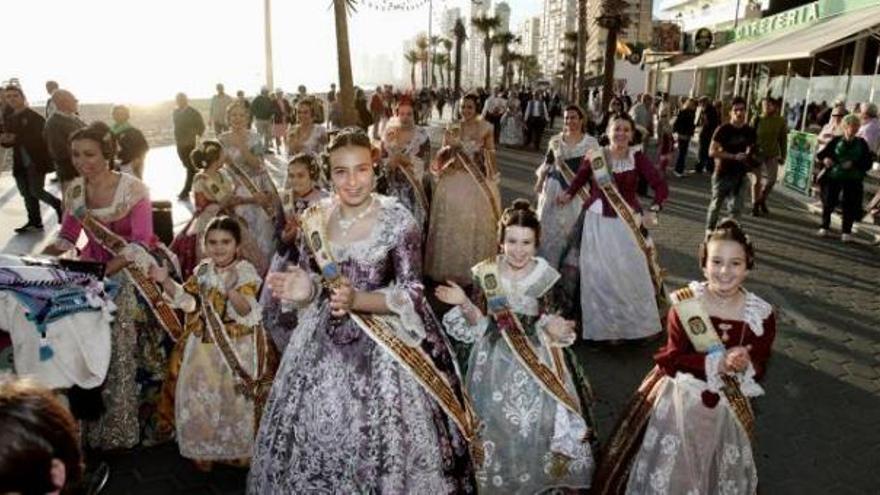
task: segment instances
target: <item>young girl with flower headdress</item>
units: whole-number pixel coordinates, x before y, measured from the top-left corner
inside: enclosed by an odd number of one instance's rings
[[[574,323],[553,314],[553,288],[561,275],[543,259],[535,256],[540,236],[540,224],[528,201],[518,200],[503,212],[497,232],[501,253],[474,266],[471,270],[478,293],[476,304],[469,299],[462,288],[454,282],[439,286],[435,292],[440,301],[456,306],[442,318],[446,330],[454,339],[472,345],[465,382],[484,427],[482,435],[486,453],[485,463],[477,473],[480,493],[537,493],[552,489],[587,489],[594,465],[590,445],[591,430],[585,418],[588,412],[588,395],[577,370],[570,366],[564,349],[575,341]]]

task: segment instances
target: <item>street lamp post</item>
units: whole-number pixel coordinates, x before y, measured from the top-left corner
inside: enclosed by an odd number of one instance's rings
[[[271,91],[274,86],[272,55],[271,17],[271,0],[264,0],[264,24],[265,46],[266,74],[266,85]]]

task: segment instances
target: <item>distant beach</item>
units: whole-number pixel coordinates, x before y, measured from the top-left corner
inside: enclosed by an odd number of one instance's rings
[[[160,103],[147,105],[129,105],[131,116],[130,123],[142,131],[151,147],[174,145],[172,114],[176,106],[174,100]],[[100,120],[112,126],[111,110],[114,104],[81,104],[79,110],[80,117],[88,123]],[[200,111],[209,129],[208,134],[212,134],[208,120],[209,116],[210,99],[190,99],[190,105]],[[34,107],[37,111],[43,114],[43,107]]]

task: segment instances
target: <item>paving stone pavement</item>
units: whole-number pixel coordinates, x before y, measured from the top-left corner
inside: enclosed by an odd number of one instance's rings
[[[880,298],[877,290],[880,279],[880,250],[864,244],[844,245],[836,239],[816,239],[817,218],[809,214],[803,205],[775,194],[770,204],[770,218],[745,217],[742,223],[757,245],[757,264],[747,283],[748,288],[771,302],[778,310],[778,334],[765,383],[766,396],[755,401],[758,426],[756,453],[762,494],[877,494],[880,483]],[[178,455],[174,444],[103,456],[113,469],[105,494],[243,494],[246,470],[222,467],[209,474],[199,472]],[[676,180],[670,176],[671,196],[653,232],[670,289],[700,277],[696,252],[703,233],[703,222],[709,187],[708,177],[698,175]],[[600,436],[604,438],[634,390],[652,365],[651,356],[662,342],[598,348],[579,343],[576,348],[598,397],[596,408]],[[501,148],[497,154],[503,175],[502,194],[506,205],[516,197],[533,198],[534,170],[542,157],[534,152]],[[4,252],[21,251],[17,244],[7,243]]]

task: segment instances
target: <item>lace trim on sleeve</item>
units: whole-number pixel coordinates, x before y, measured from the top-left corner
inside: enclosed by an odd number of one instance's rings
[[[412,347],[419,345],[424,338],[426,333],[421,316],[417,311],[414,304],[406,290],[400,287],[394,285],[387,288],[380,289],[378,292],[385,294],[386,306],[399,318],[383,318],[390,324],[396,335],[400,338],[408,345]]]
[[[442,324],[448,335],[463,343],[471,344],[477,341],[485,332],[488,326],[488,317],[482,316],[475,325],[470,325],[464,315],[460,306],[457,306],[445,314],[442,319]]]
[[[725,352],[713,352],[705,355],[704,366],[706,377],[707,389],[715,393],[720,393],[724,385],[721,378],[720,366],[725,357]]]
[[[724,385],[721,378],[720,366],[725,357],[725,352],[714,352],[706,355],[705,362],[706,379],[707,389],[710,391],[721,395]],[[755,372],[753,365],[749,363],[748,367],[742,372],[735,374],[740,384],[740,388],[743,394],[748,397],[756,397],[764,394],[764,389],[754,380]]]
[[[262,306],[257,301],[255,297],[250,295],[245,297],[251,310],[245,315],[241,315],[231,303],[227,302],[226,312],[228,317],[237,323],[247,327],[252,327],[258,325],[262,320]]]
[[[577,459],[582,458],[585,454],[585,449],[584,438],[586,437],[588,428],[584,419],[578,415],[573,413],[560,404],[556,403],[554,422],[553,434],[550,447],[551,452],[561,454],[572,459]]]
[[[196,311],[197,307],[195,298],[186,292],[182,286],[177,285],[173,297],[165,293],[166,298],[173,307],[180,309],[186,313],[191,313]]]
[[[755,294],[748,292],[746,296],[744,315],[744,319],[752,331],[756,336],[760,337],[764,334],[763,322],[772,312],[772,306]]]
[[[242,294],[248,302],[250,310],[246,315],[241,315],[231,303],[227,303],[227,315],[235,322],[248,327],[252,327],[260,323],[262,319],[262,307],[256,299],[256,290],[251,290]],[[255,289],[261,284],[261,279],[253,266],[248,261],[240,260],[235,267],[238,278],[238,283],[235,290],[241,293],[243,288],[250,286]]]

